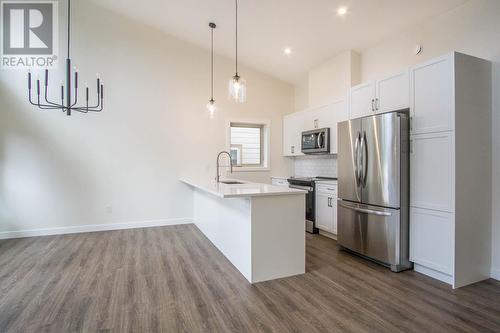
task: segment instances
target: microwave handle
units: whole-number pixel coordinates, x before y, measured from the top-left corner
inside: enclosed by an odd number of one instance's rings
[[[322,132],[318,134],[317,138],[317,142],[318,148],[322,148],[323,144],[324,139],[323,141],[322,137],[324,136],[324,133]]]

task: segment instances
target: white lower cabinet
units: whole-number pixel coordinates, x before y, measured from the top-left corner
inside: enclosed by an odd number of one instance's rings
[[[439,272],[447,274],[451,277],[453,275],[454,249],[454,220],[453,213],[441,212],[432,210],[410,207],[410,260],[415,263]]]
[[[316,227],[321,230],[326,231],[333,234],[337,234],[337,184],[333,185],[318,185],[316,189],[315,202],[315,209],[316,215],[315,217]]]

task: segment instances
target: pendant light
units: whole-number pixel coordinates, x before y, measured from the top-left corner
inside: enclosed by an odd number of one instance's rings
[[[214,36],[214,29],[216,28],[216,24],[211,22],[210,21],[209,26],[211,29],[211,67],[210,74],[211,78],[210,87],[210,93],[211,97],[208,103],[207,104],[207,110],[208,108],[210,118],[213,118],[216,110],[216,106],[214,98],[214,42],[213,44]]]
[[[229,95],[231,99],[238,103],[242,103],[246,102],[246,81],[238,75],[238,69],[238,0],[235,0],[235,6],[236,12],[235,19],[236,17],[235,34],[235,40],[236,70],[234,75],[229,82]]]

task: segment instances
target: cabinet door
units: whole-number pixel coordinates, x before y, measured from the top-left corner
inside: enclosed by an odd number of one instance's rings
[[[453,264],[454,260],[453,256],[454,248],[454,227],[453,229],[454,218],[452,213],[439,212],[431,210],[421,209],[412,207],[410,210],[410,260],[413,262],[449,275],[453,275]]]
[[[436,210],[448,212],[454,212],[455,170],[454,155],[454,137],[453,132],[444,132],[440,133],[434,133],[414,135],[411,137],[410,148],[410,206]]]
[[[331,200],[333,220],[332,218],[332,229],[331,233],[337,235],[337,203],[338,197],[335,195],[333,195]]]
[[[449,55],[418,66],[411,70],[412,110],[412,133],[424,133],[454,130],[454,59],[452,55]]]
[[[406,70],[379,80],[376,83],[377,96],[375,106],[377,113],[381,113],[410,108],[410,88],[409,71],[407,68]]]
[[[283,155],[286,156],[292,156],[293,134],[293,117],[292,115],[288,115],[283,118]]]
[[[301,134],[304,126],[303,122],[304,117],[302,112],[298,112],[285,116],[283,122],[283,156],[292,156],[303,155],[301,152]]]
[[[358,118],[364,116],[369,115],[374,113],[374,103],[376,95],[375,82],[371,82],[363,84],[351,88],[350,93],[350,119]]]
[[[310,109],[306,111],[303,111],[302,120],[302,131],[307,131],[324,127],[326,127],[322,125],[322,121],[321,118],[325,116],[324,113],[325,113],[324,109],[328,106],[320,106],[322,107],[318,107]]]
[[[330,123],[328,127],[330,127],[330,150],[331,154],[338,154],[338,144],[337,139],[338,133],[338,129],[337,127],[338,123],[343,121],[348,120],[348,110],[346,101],[342,100],[331,104],[330,108],[332,116]]]
[[[322,192],[318,192],[316,195],[316,218],[315,216],[316,223],[316,227],[322,230],[334,233],[333,232],[333,218],[334,220],[333,213],[334,213],[333,208],[333,196],[327,193]]]

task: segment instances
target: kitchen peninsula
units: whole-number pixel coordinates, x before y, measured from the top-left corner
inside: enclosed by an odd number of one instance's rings
[[[304,230],[305,202],[305,191],[266,184],[245,182],[240,180],[204,181],[198,181],[184,178],[179,180],[193,188],[193,211],[194,223],[200,230],[227,258],[244,276],[249,282],[253,283],[305,273],[305,234]]]

